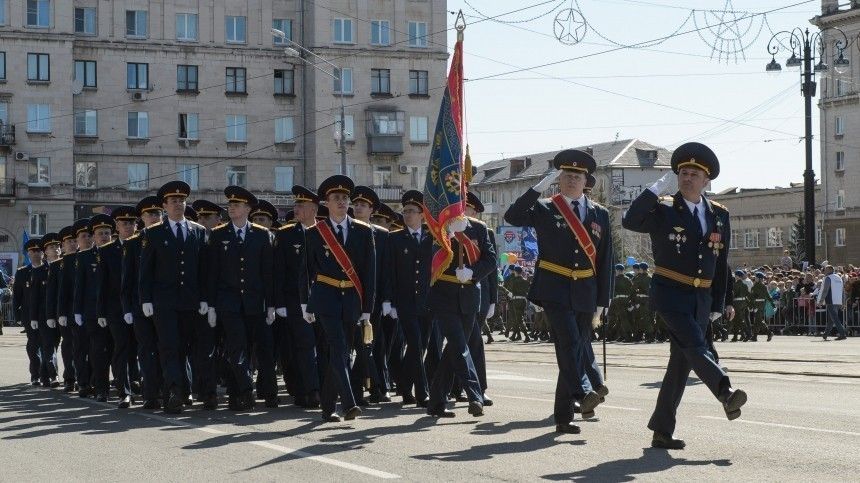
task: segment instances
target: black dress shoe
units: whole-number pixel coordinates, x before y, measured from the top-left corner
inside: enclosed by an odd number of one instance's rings
[[[601,403],[601,397],[595,391],[589,391],[580,402],[583,416],[589,413],[593,413],[595,408]]]
[[[736,390],[729,387],[717,398],[722,402],[728,419],[731,420],[737,419],[741,414],[741,408],[747,401],[747,394],[741,389]]]
[[[344,420],[353,420],[362,413],[362,410],[357,406],[355,406],[347,410],[344,416]]]
[[[155,399],[153,399],[145,401],[142,407],[147,410],[156,410],[161,408],[161,404],[159,400]]]
[[[206,398],[203,402],[203,408],[207,410],[213,410],[217,409],[218,404],[218,400],[216,395],[213,394]]]
[[[32,380],[31,383],[32,386],[37,387],[41,386],[41,382],[38,380]]]
[[[256,403],[252,392],[248,391],[247,393],[243,394],[240,398],[241,410],[253,410]]]
[[[232,411],[240,411],[242,410],[242,406],[238,397],[232,395],[228,397],[228,409]]]
[[[170,414],[181,414],[183,407],[182,400],[175,390],[171,390],[167,399],[165,403],[164,412]]]
[[[424,408],[428,408],[429,406],[429,398],[426,398],[422,400],[418,400],[416,403],[416,406],[419,407]]]
[[[460,394],[453,395],[455,400],[458,402],[466,402],[468,401],[468,397],[463,393],[458,393]]]
[[[60,386],[60,382],[54,379],[49,381],[49,386],[52,388],[56,388]]]
[[[75,388],[75,387],[74,383],[70,384],[66,384],[64,387],[64,392],[69,393],[70,393],[74,392]]]
[[[407,395],[403,395],[403,397],[402,404],[406,405],[407,404],[411,405],[412,404],[416,404],[417,402],[416,398],[413,395],[409,394],[405,394]]]
[[[140,395],[142,390],[140,382],[135,380],[136,381],[131,381],[130,386],[132,393],[136,395]]]
[[[433,417],[440,418],[453,418],[456,416],[454,412],[446,409],[443,406],[442,408],[430,409],[427,410],[427,414]]]
[[[488,407],[493,406],[494,402],[493,401],[490,397],[485,394],[483,396],[483,406]]]
[[[301,395],[296,395],[293,400],[293,404],[300,407],[305,408],[309,407],[308,406],[308,402],[306,397]]]
[[[192,395],[190,394],[183,399],[183,404],[186,406],[192,406],[194,401]]]
[[[126,409],[130,407],[132,403],[132,398],[127,395],[122,397],[118,403],[118,408],[121,409]]]
[[[609,393],[608,387],[604,385],[602,385],[595,388],[595,392],[602,398],[605,398]]]
[[[581,432],[580,428],[572,423],[566,423],[562,424],[556,424],[556,432],[570,434],[578,434]]]
[[[279,405],[279,400],[277,396],[270,396],[265,399],[265,407],[270,408],[277,408]]]
[[[838,341],[845,340],[848,338],[845,336],[838,336],[835,340]]]
[[[483,406],[480,402],[473,401],[469,403],[468,413],[472,415],[478,417],[484,415]]]
[[[655,431],[652,438],[652,444],[651,444],[653,448],[673,449],[683,449],[685,446],[685,441],[678,439],[674,439],[669,435],[656,431]]]
[[[98,402],[107,402],[108,398],[108,395],[105,393],[101,393],[97,395],[95,399]]]
[[[308,397],[308,401],[307,406],[309,408],[319,408],[320,406],[320,397],[318,392],[317,391],[313,391]]]
[[[322,419],[324,422],[337,423],[342,422],[342,418],[336,413],[332,413],[327,415],[325,414],[322,415]]]

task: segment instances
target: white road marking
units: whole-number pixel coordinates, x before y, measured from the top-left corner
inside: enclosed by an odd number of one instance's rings
[[[792,425],[777,423],[754,421],[742,419],[738,419],[732,422],[739,423],[743,423],[755,425],[767,426],[816,432],[834,434],[854,436],[860,436],[860,432],[856,432],[816,428]],[[698,416],[699,418],[726,421],[725,417],[703,416]]]
[[[545,379],[535,378],[513,374],[488,374],[487,377],[488,380],[513,381],[524,382],[552,382],[551,380]]]
[[[514,396],[493,393],[493,397],[499,397],[511,399],[544,402],[554,403],[554,400],[550,399],[546,399],[526,397]],[[600,408],[604,408],[621,410],[632,411],[640,411],[643,409],[629,407],[617,406],[602,404],[597,407]]]

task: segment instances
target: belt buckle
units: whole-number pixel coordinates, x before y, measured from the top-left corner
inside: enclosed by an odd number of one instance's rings
[[[692,283],[694,287],[698,288],[700,286],[702,281],[698,278],[695,278]]]
[[[338,280],[339,289],[340,288],[345,288],[345,286],[346,282],[342,280]]]

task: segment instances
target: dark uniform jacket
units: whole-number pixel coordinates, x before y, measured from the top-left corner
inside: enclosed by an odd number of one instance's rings
[[[122,265],[121,296],[120,296],[123,314],[130,313],[136,318],[140,318],[144,317],[141,304],[138,286],[139,282],[140,264],[141,246],[142,239],[139,233],[125,240],[122,247]]]
[[[594,276],[575,279],[536,266],[529,296],[529,300],[539,306],[548,303],[559,305],[565,309],[582,312],[594,312],[597,306],[607,307],[612,293],[613,269],[611,225],[608,212],[605,208],[586,197],[586,216],[582,222],[597,250]],[[539,199],[540,193],[530,188],[511,205],[505,215],[505,220],[513,225],[534,227],[537,233],[539,261],[544,260],[571,270],[584,270],[592,268],[592,264],[562,215],[550,199]]]
[[[632,231],[650,234],[655,267],[668,269],[691,279],[713,281],[710,288],[694,286],[656,273],[652,278],[650,295],[653,308],[662,311],[672,311],[689,313],[692,308],[713,312],[723,312],[728,277],[727,266],[727,250],[730,238],[729,212],[726,208],[703,197],[706,208],[705,218],[707,223],[707,229],[702,237],[698,237],[697,223],[679,191],[674,196],[660,198],[649,190],[644,190],[631,204],[623,221],[623,226]],[[697,317],[704,316],[700,312]]]
[[[186,219],[188,233],[181,246],[172,229],[170,222],[166,219],[145,229],[141,234],[141,248],[139,282],[140,303],[153,303],[155,312],[160,308],[176,310],[197,310],[201,301],[207,301],[200,267],[205,254],[205,245],[206,229],[201,225]]]
[[[46,320],[51,319],[56,320],[59,316],[64,314],[58,312],[58,300],[60,285],[60,277],[62,260],[58,259],[48,265],[48,273],[46,289],[46,305],[45,312]]]
[[[47,282],[49,270],[47,262],[43,262],[40,267],[32,268],[31,273],[29,287],[29,293],[27,297],[27,302],[29,306],[29,316],[26,320],[27,323],[32,320],[43,321],[47,320],[46,312],[47,298]]]
[[[375,257],[376,263],[375,272],[377,275],[374,290],[375,297],[374,312],[380,312],[383,300],[381,296],[382,291],[381,286],[383,282],[381,274],[384,273],[384,269],[386,262],[386,256],[385,249],[387,245],[387,240],[390,235],[390,231],[381,226],[370,224],[374,237]]]
[[[480,251],[480,256],[474,264],[470,263],[464,252],[463,258],[464,266],[471,269],[473,273],[472,279],[468,284],[453,283],[439,279],[429,288],[428,303],[432,311],[445,312],[460,314],[474,314],[478,312],[480,307],[480,289],[477,284],[495,270],[495,248],[491,243],[487,226],[479,220],[469,217],[467,228],[463,233],[476,244]],[[460,244],[456,237],[452,237],[451,241],[453,252],[453,259],[443,274],[456,279],[456,270],[459,266],[459,256]]]
[[[98,252],[98,248],[94,246],[86,250],[79,251],[76,258],[76,264],[74,290],[73,309],[73,314],[80,314],[84,320],[98,318],[98,310],[97,289],[101,279],[101,274],[99,273]]]
[[[274,277],[276,306],[286,308],[289,315],[301,314],[299,286],[300,280],[300,273],[305,242],[305,230],[300,222],[283,226],[275,232],[274,253],[275,272]]]
[[[29,291],[29,287],[32,269],[32,266],[28,264],[19,268],[15,274],[13,288],[13,310],[16,321],[20,322],[27,328],[30,322],[29,315],[29,305],[27,297]]]
[[[357,321],[362,313],[372,313],[375,301],[376,273],[376,257],[373,231],[367,223],[347,217],[348,227],[345,250],[351,261],[363,288],[363,297],[360,303],[357,291],[353,288],[339,288],[316,280],[319,275],[342,281],[349,280],[326,245],[316,225],[307,231],[303,266],[300,270],[300,285],[301,303],[306,304],[308,312],[325,316]],[[336,230],[328,218],[317,223],[327,223],[336,237]]]
[[[479,314],[484,315],[488,312],[491,304],[497,303],[498,297],[498,273],[494,266],[494,270],[485,278],[480,282],[481,288],[481,298]],[[488,229],[488,235],[491,243],[495,248],[496,244],[494,231]]]
[[[74,311],[73,307],[76,270],[77,252],[64,255],[58,262],[59,266],[57,306],[57,317],[63,316],[67,317],[69,323],[73,323]]]
[[[123,317],[123,311],[121,299],[122,265],[122,249],[121,244],[117,239],[99,247],[99,265],[100,279],[97,293],[98,317],[107,319],[111,321],[120,321]]]
[[[251,315],[259,315],[265,312],[267,308],[275,306],[273,273],[274,261],[270,231],[263,226],[251,223],[247,224],[247,231],[244,235],[244,241],[240,241],[231,222],[214,228],[209,238],[207,265],[207,290],[210,306],[225,310]]]
[[[380,276],[383,293],[381,297],[384,301],[389,301],[393,307],[397,309],[398,316],[403,317],[428,314],[427,299],[430,283],[430,271],[433,252],[433,238],[426,226],[422,227],[420,244],[411,234],[408,228],[398,230],[390,232],[388,237],[385,258],[386,266]]]

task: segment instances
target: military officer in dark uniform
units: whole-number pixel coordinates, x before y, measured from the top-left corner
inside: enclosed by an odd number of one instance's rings
[[[60,239],[58,233],[51,232],[44,235],[40,240],[44,257],[41,269],[34,269],[31,279],[39,294],[31,300],[31,321],[34,317],[38,322],[38,328],[40,343],[41,364],[40,377],[43,386],[59,387],[57,379],[58,372],[57,359],[57,349],[60,337],[56,321],[56,282],[59,266],[57,262],[60,257]],[[44,280],[38,283],[36,279],[44,276]]]
[[[73,229],[78,250],[74,257],[68,257],[63,274],[62,287],[59,300],[60,311],[69,314],[68,324],[74,331],[76,380],[79,388],[78,393],[79,397],[88,397],[94,394],[91,384],[92,370],[92,362],[90,358],[90,339],[84,324],[83,315],[77,312],[76,297],[86,295],[79,290],[78,277],[78,271],[87,269],[78,262],[86,252],[87,264],[95,257],[87,253],[93,249],[92,233],[89,226],[89,219],[85,218],[74,221]],[[94,293],[90,303],[95,307]],[[88,267],[91,271],[93,267]]]
[[[405,356],[405,338],[401,326],[395,318],[390,313],[386,316],[382,316],[382,327],[388,353],[386,357],[388,365],[389,375],[392,385],[397,383],[403,376],[402,371],[406,369],[402,368],[403,359]],[[395,212],[388,204],[380,203],[372,214],[371,219],[374,224],[381,226],[391,231],[404,228],[404,226],[396,226],[393,222],[404,215]],[[384,250],[384,249],[377,246],[377,250]],[[381,281],[384,285],[385,280]]]
[[[294,222],[288,223],[276,232],[276,238],[274,243],[276,312],[282,323],[280,340],[282,365],[287,383],[296,405],[308,408],[318,408],[320,403],[320,378],[317,362],[316,337],[313,326],[307,323],[302,317],[299,283],[306,233],[316,222],[316,214],[320,200],[314,192],[302,186],[296,185],[291,189],[295,199],[294,213],[288,220],[295,218]]]
[[[693,142],[680,146],[674,151],[671,162],[672,172],[665,175],[631,203],[622,225],[632,231],[650,234],[655,265],[650,292],[652,305],[664,319],[670,339],[670,357],[655,409],[648,426],[654,432],[651,446],[672,449],[684,448],[684,441],[673,438],[677,411],[691,368],[722,404],[729,420],[739,417],[747,396],[743,391],[732,388],[728,377],[709,350],[705,335],[708,324],[723,313],[728,276],[727,263],[727,247],[730,235],[729,214],[725,207],[707,199],[702,195],[708,183],[719,175],[719,163],[715,154],[705,145]],[[671,187],[677,182],[679,189],[673,196],[660,198],[661,194],[674,191]]]
[[[182,181],[171,181],[161,187],[157,195],[167,214],[166,219],[147,228],[141,233],[141,253],[139,271],[139,293],[144,317],[153,317],[157,337],[159,357],[163,374],[165,405],[165,412],[179,414],[184,404],[188,405],[193,402],[190,391],[191,379],[187,362],[189,341],[193,336],[199,357],[195,366],[200,373],[200,398],[204,400],[204,407],[213,408],[217,406],[212,358],[214,339],[211,329],[196,314],[208,313],[209,306],[202,285],[201,266],[205,251],[205,227],[183,217],[190,186]]]
[[[16,271],[13,289],[13,307],[17,321],[24,327],[26,336],[26,351],[28,358],[31,384],[35,386],[41,385],[40,375],[41,371],[41,364],[40,341],[38,331],[38,323],[34,324],[31,320],[31,300],[36,294],[32,281],[32,276],[34,269],[34,264],[41,266],[43,254],[39,239],[32,238],[23,245],[32,263],[21,267]]]
[[[591,349],[592,319],[601,315],[608,303],[612,292],[612,258],[611,227],[607,210],[584,195],[583,190],[588,175],[594,172],[597,163],[588,153],[577,150],[565,150],[556,155],[553,162],[555,170],[514,202],[505,215],[505,220],[516,226],[532,226],[537,232],[539,257],[528,300],[544,308],[552,328],[559,371],[555,402],[556,431],[564,433],[579,433],[580,429],[572,423],[574,400],[578,400],[583,417],[590,417],[596,407],[608,393]],[[539,199],[542,192],[549,188],[558,177],[560,193],[549,199]]]
[[[222,223],[221,217],[224,212],[224,209],[218,205],[208,200],[199,199],[192,202],[192,207],[195,211],[198,217],[197,222],[204,226],[207,230],[211,230]]]
[[[355,419],[361,412],[355,401],[349,374],[350,343],[357,325],[368,322],[374,307],[376,280],[376,265],[373,232],[370,226],[347,215],[354,182],[344,175],[335,175],[324,180],[319,186],[318,197],[326,202],[329,216],[307,231],[303,263],[300,269],[300,289],[303,318],[310,323],[318,318],[328,344],[329,362],[321,393],[322,416],[324,421],[335,422],[342,420],[336,412],[337,399],[340,395],[345,420]]]
[[[73,226],[66,226],[61,229],[58,236],[62,249],[61,256],[56,262],[52,263],[49,273],[47,294],[49,305],[47,310],[48,326],[56,322],[61,339],[60,347],[63,363],[63,383],[65,392],[72,392],[76,390],[76,380],[74,356],[74,328],[68,325],[69,318],[74,316],[65,307],[66,300],[73,291],[75,257],[77,249]]]
[[[161,403],[159,399],[163,383],[158,358],[158,343],[153,319],[143,314],[139,288],[140,258],[142,247],[142,233],[138,232],[124,241],[122,257],[121,301],[124,322],[132,321],[132,326],[137,344],[137,356],[142,378],[143,409],[161,409]],[[144,229],[161,222],[163,209],[161,200],[156,196],[147,196],[136,205],[133,213],[142,221]]]
[[[277,385],[273,355],[272,325],[275,319],[275,305],[273,279],[274,261],[270,231],[264,227],[250,222],[248,217],[257,200],[249,191],[237,186],[229,186],[223,191],[228,203],[229,222],[215,228],[210,235],[207,262],[208,293],[210,300],[209,321],[212,326],[218,322],[224,327],[226,355],[231,368],[228,380],[229,409],[234,410],[246,410],[254,408],[254,401],[248,349],[250,341],[255,353],[259,375],[257,396],[265,400],[266,407],[278,407]]]
[[[262,226],[270,230],[273,228],[279,217],[277,208],[269,202],[265,200],[259,200],[252,209],[249,218],[251,222]]]
[[[397,385],[404,404],[414,404],[427,409],[429,400],[429,385],[424,365],[424,358],[428,339],[433,321],[427,303],[433,247],[433,238],[423,223],[423,194],[415,189],[402,194],[401,201],[406,227],[389,233],[385,255],[386,265],[381,275],[383,292],[383,307],[388,306],[390,316],[398,321],[406,340],[406,351],[402,358]]]

